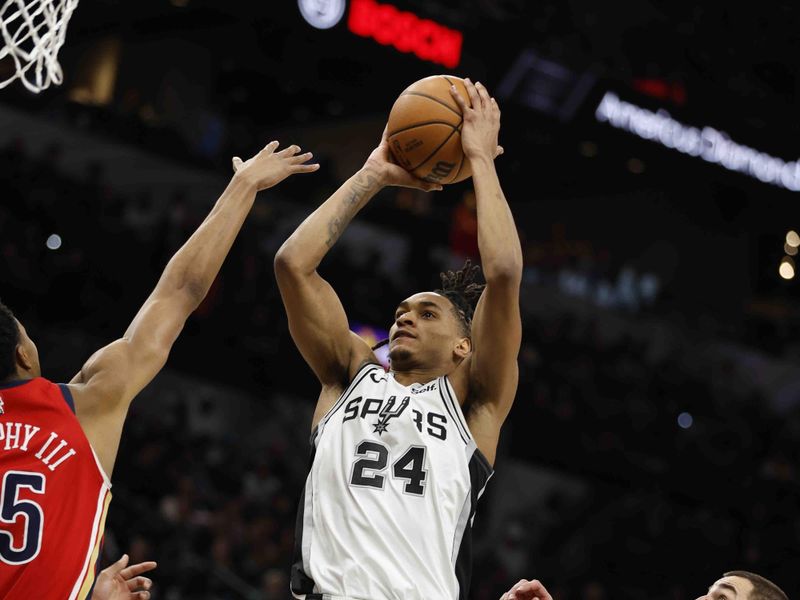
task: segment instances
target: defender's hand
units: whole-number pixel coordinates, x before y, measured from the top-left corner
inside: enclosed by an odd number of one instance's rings
[[[150,561],[127,566],[129,558],[126,553],[120,560],[103,570],[97,578],[92,596],[94,600],[148,600],[151,596],[149,590],[152,586],[152,581],[148,578],[140,575],[157,567],[157,563]]]
[[[383,186],[396,186],[420,189],[426,191],[439,191],[443,187],[439,184],[425,181],[416,177],[395,163],[389,148],[387,129],[385,128],[379,145],[372,152],[365,163],[364,167],[375,172]]]
[[[279,143],[278,141],[272,141],[263,149],[249,160],[245,161],[238,157],[232,159],[235,176],[243,178],[260,191],[274,186],[291,175],[298,173],[309,173],[319,169],[319,163],[304,164],[313,157],[311,152],[299,154],[301,148],[295,144],[275,153]]]
[[[463,116],[463,125],[461,133],[462,147],[466,156],[471,159],[481,157],[485,157],[491,160],[504,153],[503,148],[497,144],[500,125],[500,109],[495,99],[491,97],[485,87],[480,82],[473,84],[467,77],[464,81],[471,104],[471,108],[453,85],[450,89],[450,93],[461,108]]]
[[[552,597],[542,584],[537,580],[530,581],[522,579],[500,598],[500,600],[553,600]]]

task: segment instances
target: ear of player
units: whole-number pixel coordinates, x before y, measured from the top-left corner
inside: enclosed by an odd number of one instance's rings
[[[259,191],[272,187],[292,174],[313,172],[319,169],[319,163],[309,163],[313,156],[311,152],[301,153],[301,148],[295,144],[278,151],[279,141],[272,141],[254,156],[245,161],[238,157],[233,157],[232,166],[236,175],[255,187]]]
[[[438,75],[421,79],[404,90],[393,105],[387,124],[389,147],[396,162],[418,178],[433,183],[448,184],[462,181],[472,175],[468,148],[463,146],[464,122],[496,115],[496,129],[499,129],[500,112],[497,103],[480,83],[474,84],[469,80],[449,75]],[[503,153],[502,147],[496,145],[495,133],[495,146],[492,150],[492,159]]]

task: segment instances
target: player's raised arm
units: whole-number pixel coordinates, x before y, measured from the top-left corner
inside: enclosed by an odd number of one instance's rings
[[[486,285],[475,311],[472,324],[473,351],[469,364],[470,415],[469,425],[479,447],[489,461],[493,464],[500,430],[513,402],[518,382],[517,357],[521,342],[521,325],[519,296],[522,273],[522,253],[516,226],[495,170],[494,159],[503,149],[497,145],[500,122],[500,109],[481,83],[475,85],[467,78],[465,82],[471,103],[471,108],[453,87],[451,92],[463,111],[462,147],[471,164],[477,205],[478,243]]]
[[[187,319],[205,297],[254,202],[257,192],[273,186],[292,174],[315,171],[319,165],[304,164],[312,154],[298,154],[300,150],[296,145],[276,152],[279,142],[272,142],[246,162],[234,158],[235,174],[207,217],[189,239],[170,260],[154,290],[139,311],[122,337],[94,354],[69,384],[75,403],[76,414],[106,473],[111,474],[127,409],[131,401],[162,368],[175,341]]]
[[[280,248],[275,259],[275,271],[278,284],[287,313],[291,335],[299,350],[324,387],[335,388],[344,385],[362,362],[372,356],[370,348],[357,336],[351,333],[343,306],[331,285],[316,272],[319,264],[353,218],[381,188],[391,185],[414,187],[427,190],[440,189],[440,186],[418,180],[391,161],[385,131],[380,145],[373,151],[363,167],[349,179],[302,223]]]

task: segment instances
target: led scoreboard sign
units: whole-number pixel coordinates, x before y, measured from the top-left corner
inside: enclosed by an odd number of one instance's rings
[[[421,18],[408,11],[402,11],[391,5],[378,3],[373,0],[352,0],[347,24],[350,31],[357,35],[370,38],[383,45],[391,46],[404,53],[412,53],[422,60],[430,61],[452,69],[460,64],[463,39],[463,34],[459,31],[448,28],[431,20]]]

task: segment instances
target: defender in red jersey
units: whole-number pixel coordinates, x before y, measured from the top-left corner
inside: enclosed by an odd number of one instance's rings
[[[126,412],[132,399],[160,371],[187,318],[204,298],[260,190],[273,186],[292,174],[315,171],[319,165],[305,164],[312,156],[294,145],[276,153],[278,142],[272,142],[247,162],[234,158],[235,175],[207,218],[168,264],[154,290],[122,337],[93,354],[69,384],[54,384],[42,377],[36,345],[8,308],[0,303],[0,598],[7,600],[83,600],[91,595],[106,515],[111,497],[109,477],[113,469]]]

